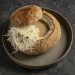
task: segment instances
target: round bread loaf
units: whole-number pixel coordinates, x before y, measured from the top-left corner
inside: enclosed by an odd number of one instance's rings
[[[26,25],[30,25],[39,20],[42,19],[43,13],[42,14],[42,10],[39,6],[33,5],[27,5],[29,6],[25,6],[20,8],[13,12],[11,16],[10,15],[10,20],[12,25],[17,27],[21,27]]]
[[[18,27],[26,27],[24,26],[33,24],[41,19],[43,19],[44,14],[45,15],[49,18],[49,22],[50,20],[53,26],[53,28],[52,33],[50,28],[48,32],[45,36],[41,37],[40,38],[34,46],[32,46],[32,50],[28,50],[22,51],[20,52],[30,55],[37,55],[42,54],[48,51],[50,47],[51,48],[54,47],[54,46],[59,40],[61,36],[61,30],[59,21],[56,19],[56,17],[49,13],[45,11],[41,11],[43,10],[38,6],[34,5],[28,5],[30,6],[25,6],[18,9],[14,12],[12,14],[10,18],[11,22],[12,25]]]

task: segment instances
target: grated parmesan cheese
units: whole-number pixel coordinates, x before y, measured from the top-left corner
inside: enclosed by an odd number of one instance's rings
[[[27,50],[30,50],[32,53],[32,47],[36,44],[39,39],[39,29],[34,25],[30,25],[22,28],[12,27],[14,26],[10,27],[10,28],[7,35],[8,35],[8,39],[7,40],[11,42],[12,46],[14,47],[16,51],[20,51],[23,52]]]

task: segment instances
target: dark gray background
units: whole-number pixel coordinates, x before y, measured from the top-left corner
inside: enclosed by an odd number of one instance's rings
[[[75,0],[0,0],[0,75],[75,75],[75,36],[74,37],[74,39],[73,44],[69,53],[65,59],[57,65],[54,67],[48,69],[42,70],[29,70],[21,67],[13,63],[8,57],[4,50],[3,45],[2,47],[1,36],[3,28],[3,26],[4,26],[12,11],[22,6],[30,4],[34,4],[38,5],[42,7],[45,7],[56,10],[57,11],[66,17],[70,23],[73,29],[74,34],[75,35]]]

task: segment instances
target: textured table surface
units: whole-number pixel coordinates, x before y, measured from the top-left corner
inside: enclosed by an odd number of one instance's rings
[[[75,0],[0,0],[0,75],[75,75]],[[21,67],[15,64],[10,60],[5,52],[3,47],[2,45],[1,36],[3,28],[3,26],[4,26],[12,11],[22,6],[27,5],[29,4],[34,4],[39,5],[39,6],[48,8],[53,9],[57,11],[66,17],[70,23],[73,29],[74,38],[73,43],[73,44],[69,53],[65,59],[57,65],[51,68],[43,70],[29,70]]]

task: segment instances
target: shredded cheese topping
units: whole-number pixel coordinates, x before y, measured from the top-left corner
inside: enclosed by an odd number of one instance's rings
[[[30,50],[32,53],[32,47],[36,44],[39,39],[39,29],[34,25],[29,25],[27,26],[22,28],[12,27],[14,26],[10,27],[10,28],[7,35],[8,35],[8,39],[6,40],[10,41],[12,45],[15,49],[15,50],[23,52],[27,50]]]

